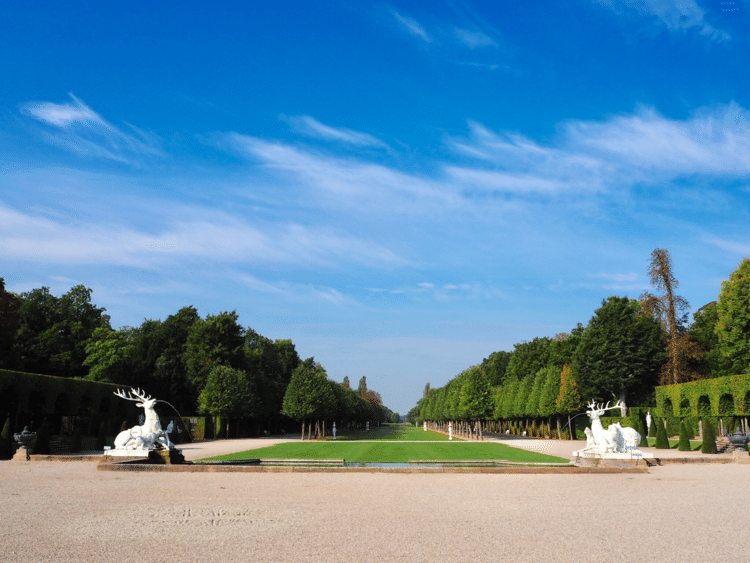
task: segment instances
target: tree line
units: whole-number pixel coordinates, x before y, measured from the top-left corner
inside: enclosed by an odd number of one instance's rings
[[[236,310],[200,317],[195,307],[187,306],[163,320],[146,319],[139,327],[112,328],[106,310],[91,303],[91,290],[80,284],[60,297],[52,295],[46,286],[19,295],[6,291],[4,280],[0,277],[0,368],[26,372],[114,383],[147,389],[149,394],[167,400],[182,414],[204,413],[231,419],[253,419],[257,432],[261,428],[276,432],[291,419],[316,422],[319,436],[325,434],[325,421],[336,421],[349,426],[398,420],[398,416],[385,406],[377,392],[368,389],[364,376],[356,392],[350,388],[348,377],[340,384],[329,380],[323,367],[312,358],[301,360],[291,339],[272,340],[240,324]]]
[[[515,344],[513,351],[498,351],[456,376],[441,388],[426,387],[422,398],[407,416],[410,421],[455,422],[460,425],[490,420],[555,417],[580,412],[586,401],[620,400],[623,405],[654,405],[654,386],[750,372],[750,259],[745,259],[722,285],[718,299],[694,312],[692,323],[688,323],[689,302],[674,292],[679,285],[673,274],[671,257],[666,249],[654,249],[648,271],[651,282],[659,294],[644,292],[638,299],[616,296],[605,298],[585,327],[580,323],[569,332]]]

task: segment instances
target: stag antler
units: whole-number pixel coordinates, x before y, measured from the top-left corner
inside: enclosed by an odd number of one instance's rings
[[[145,396],[145,392],[141,391],[139,387],[136,391],[136,389],[131,388],[131,392],[126,395],[122,390],[118,389],[114,394],[121,398],[132,401],[147,401],[152,398],[149,396]],[[135,397],[131,396],[134,395]]]

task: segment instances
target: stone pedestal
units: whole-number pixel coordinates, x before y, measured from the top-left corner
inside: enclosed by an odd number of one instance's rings
[[[732,453],[733,462],[740,464],[750,464],[750,454],[747,450],[736,449]]]
[[[149,460],[151,463],[164,464],[182,464],[186,462],[184,456],[179,449],[171,449],[167,450],[151,450],[149,453]]]
[[[178,464],[185,463],[185,459],[180,449],[144,450],[122,450],[115,449],[111,450],[105,450],[102,460],[105,463],[112,463],[141,460],[143,463],[160,464]]]
[[[11,460],[12,461],[30,461],[29,453],[27,448],[23,446],[17,450]]]

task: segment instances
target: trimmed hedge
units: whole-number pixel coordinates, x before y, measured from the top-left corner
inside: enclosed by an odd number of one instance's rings
[[[655,415],[666,417],[692,415],[695,416],[746,416],[750,415],[750,374],[729,376],[686,383],[661,386],[655,388],[657,406]]]
[[[79,415],[85,406],[82,402],[84,396],[95,413],[99,411],[102,401],[109,402],[108,412],[113,413],[117,411],[117,403],[122,400],[112,394],[123,385],[87,381],[73,378],[66,378],[0,369],[0,396],[8,397],[10,402],[7,406],[8,412],[29,413],[39,409],[43,415]]]

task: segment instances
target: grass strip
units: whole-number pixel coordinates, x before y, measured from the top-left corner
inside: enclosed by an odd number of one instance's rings
[[[355,442],[324,441],[320,442],[293,442],[208,458],[206,460],[234,460],[248,458],[267,458],[282,459],[286,458],[305,459],[344,459],[348,462],[359,462],[406,463],[411,460],[502,460],[531,463],[569,463],[567,459],[519,449],[496,443],[458,442],[432,442],[428,443],[414,442],[395,443],[391,442]]]

